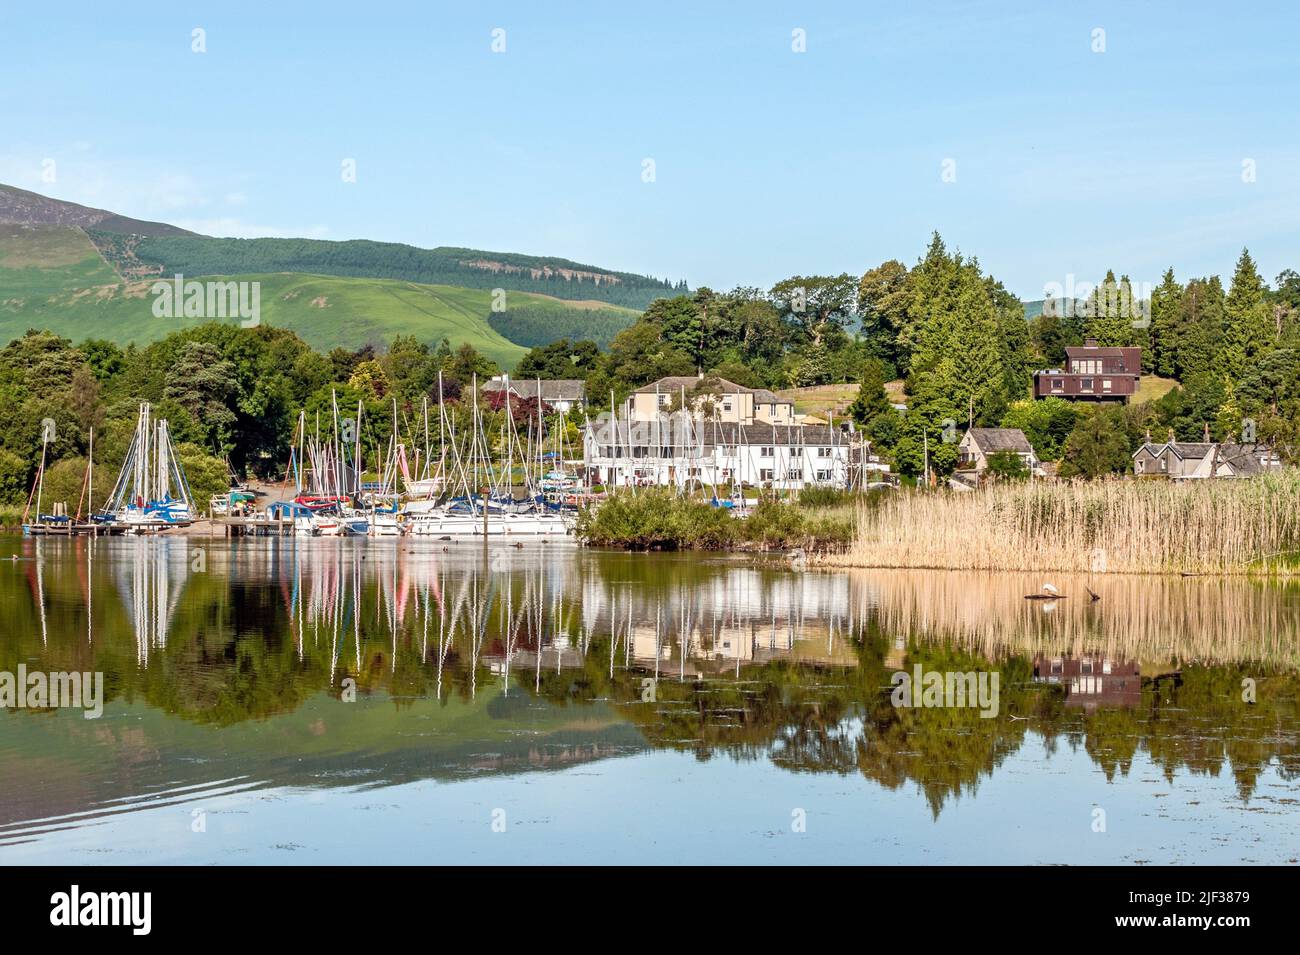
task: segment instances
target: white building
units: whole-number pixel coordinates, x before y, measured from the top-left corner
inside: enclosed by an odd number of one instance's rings
[[[584,430],[584,464],[589,483],[620,487],[636,485],[693,486],[715,488],[722,494],[739,485],[795,491],[810,486],[848,487],[851,463],[860,455],[860,446],[852,433],[825,426],[707,421],[681,411],[648,420],[621,420],[616,423],[605,417],[588,423]]]

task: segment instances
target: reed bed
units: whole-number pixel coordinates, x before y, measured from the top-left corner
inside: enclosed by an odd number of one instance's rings
[[[1297,574],[1300,570],[1300,471],[1292,470],[1246,480],[1164,481],[1119,480],[1002,484],[967,493],[902,493],[859,511],[856,540],[842,553],[826,556],[825,563],[846,566],[1014,571],[1077,571],[1095,573]]]

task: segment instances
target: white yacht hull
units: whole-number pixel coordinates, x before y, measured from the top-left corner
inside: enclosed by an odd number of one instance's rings
[[[572,524],[559,515],[527,513],[501,513],[489,515],[486,524],[486,534],[490,537],[563,537],[572,534]],[[484,537],[485,523],[482,517],[430,513],[412,515],[408,523],[410,535],[417,536],[450,537]]]

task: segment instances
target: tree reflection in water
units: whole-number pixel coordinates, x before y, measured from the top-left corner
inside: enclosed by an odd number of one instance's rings
[[[1102,600],[1024,601],[1043,581],[1024,574],[876,571],[792,573],[781,566],[693,556],[606,554],[555,544],[493,549],[408,541],[112,539],[14,542],[22,560],[2,566],[0,584],[10,623],[0,638],[0,669],[103,670],[108,704],[139,704],[189,723],[232,730],[249,722],[284,720],[317,699],[339,699],[353,684],[361,700],[384,701],[390,715],[432,704],[432,720],[454,702],[476,706],[504,732],[545,719],[552,735],[525,760],[539,767],[626,751],[626,737],[610,737],[611,723],[632,727],[641,746],[687,750],[700,759],[766,760],[789,772],[856,774],[892,789],[915,784],[937,816],[948,800],[970,792],[1030,738],[1083,751],[1113,780],[1146,752],[1170,781],[1178,771],[1232,775],[1244,799],[1271,762],[1288,781],[1297,775],[1297,673],[1300,619],[1295,585],[1239,579],[1110,577],[1053,579],[1067,596],[1094,588]],[[890,700],[891,674],[919,664],[929,671],[998,671],[1001,690],[998,715],[985,720],[975,708],[898,708]],[[354,741],[338,729],[337,748],[377,754],[383,779],[407,778],[382,761],[411,742],[387,738],[372,706],[368,735]],[[1242,700],[1245,679],[1256,681],[1256,703]],[[217,732],[204,745],[220,748],[232,739]],[[508,769],[507,755],[487,764]]]

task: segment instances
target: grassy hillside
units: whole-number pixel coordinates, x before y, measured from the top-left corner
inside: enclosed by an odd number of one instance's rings
[[[1135,403],[1140,403],[1158,400],[1180,384],[1173,378],[1164,378],[1153,375],[1143,375],[1140,380],[1138,389],[1132,400]]]
[[[388,343],[396,334],[412,334],[429,343],[446,337],[455,345],[468,342],[508,369],[531,347],[562,339],[594,339],[604,346],[653,299],[685,288],[664,280],[585,265],[564,259],[458,248],[421,249],[399,243],[289,239],[234,239],[202,237],[163,223],[150,223],[0,184],[0,337],[20,334],[29,327],[46,328],[77,339],[94,336],[141,343],[167,333],[151,313],[150,284],[161,277],[263,281],[262,320],[293,329],[318,348]],[[492,311],[494,291],[506,289],[505,311]]]
[[[508,312],[493,314],[491,290],[385,279],[284,273],[205,277],[260,282],[262,321],[294,330],[317,349],[388,344],[396,334],[412,335],[431,344],[446,336],[454,346],[468,342],[508,371],[531,345],[568,337],[593,337],[603,342],[636,319],[636,311],[597,301],[563,301],[549,296],[513,291],[507,295]],[[0,341],[6,341],[31,328],[45,328],[78,340],[98,336],[122,343],[151,341],[171,332],[182,319],[155,319],[150,289],[156,277],[120,279],[82,228],[71,225],[0,225]]]
[[[404,244],[363,240],[339,241],[276,238],[244,239],[170,236],[135,239],[115,233],[92,230],[90,234],[106,258],[124,275],[143,277],[148,274],[199,276],[283,272],[394,279],[420,283],[536,293],[569,300],[588,300],[642,310],[657,297],[674,294],[677,288],[668,281],[581,264],[563,259],[455,248],[422,249]]]
[[[794,403],[796,413],[814,415],[824,421],[829,420],[829,416],[844,417],[848,407],[856,397],[860,386],[856,383],[845,383],[784,389],[777,392],[780,397],[790,400]]]
[[[219,276],[220,280],[261,281],[261,318],[266,323],[293,330],[318,349],[388,344],[396,334],[412,335],[431,344],[447,337],[454,346],[468,342],[504,368],[512,368],[527,350],[495,332],[487,322],[491,304],[490,291],[377,279],[283,274]],[[0,340],[10,340],[30,328],[48,329],[76,340],[100,336],[121,343],[150,341],[165,336],[190,319],[160,319],[153,316],[152,280],[79,285],[82,279],[105,276],[86,261],[44,270],[0,266]],[[552,298],[515,293],[531,310],[552,312],[558,322],[570,321],[573,308]]]
[[[80,228],[68,225],[28,225],[0,224],[0,307],[14,300],[24,300],[37,296],[114,283],[118,279]]]

